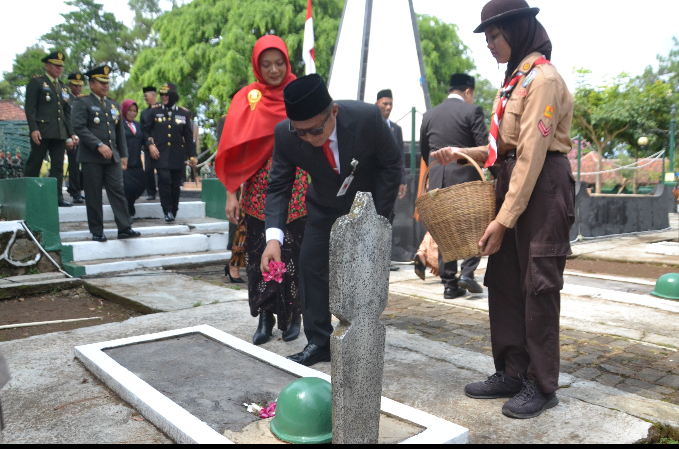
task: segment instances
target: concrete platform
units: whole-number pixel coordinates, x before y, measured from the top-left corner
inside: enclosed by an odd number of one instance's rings
[[[190,253],[186,253],[174,255],[164,255],[149,257],[127,258],[123,260],[114,260],[108,259],[94,260],[65,264],[66,271],[73,276],[90,276],[121,272],[127,272],[135,270],[162,268],[168,268],[189,265],[200,265],[216,263],[225,264],[231,259],[231,251],[220,250],[213,251]]]
[[[87,222],[86,206],[75,206],[73,207],[59,208],[59,220],[61,223],[70,222]],[[135,218],[146,219],[163,219],[164,215],[161,207],[159,203],[143,203],[135,205],[136,212]],[[205,204],[200,201],[195,201],[191,202],[180,202],[178,215],[184,218],[198,218],[205,217]],[[110,205],[103,206],[104,217],[104,221],[112,221],[114,218]]]
[[[123,240],[109,240],[105,243],[89,241],[68,243],[73,249],[73,261],[77,263],[86,261],[112,259],[122,259],[163,255],[175,255],[185,253],[190,253],[225,250],[228,243],[228,233],[219,233],[215,234],[203,234],[157,237],[127,239]]]
[[[470,429],[469,443],[632,443],[646,437],[652,424],[643,419],[673,425],[679,423],[679,408],[670,404],[646,399],[588,381],[577,381],[559,392],[561,404],[535,419],[524,421],[507,419],[500,412],[503,400],[477,401],[463,396],[464,383],[480,380],[492,372],[492,360],[488,357],[400,331],[388,329],[385,362],[384,396]],[[92,380],[91,374],[80,364],[73,361],[73,347],[179,328],[207,324],[249,342],[258,320],[251,317],[245,301],[234,301],[141,317],[122,322],[0,343],[0,348],[7,358],[14,377],[3,393],[3,404],[8,426],[4,434],[6,444],[19,442],[88,444],[126,442],[168,442],[167,438],[148,422],[131,419],[135,411],[115,396],[103,385]],[[304,337],[289,343],[282,343],[280,330],[274,329],[274,338],[262,348],[280,355],[287,355],[300,351],[306,344]],[[330,363],[320,363],[313,368],[329,375]]]

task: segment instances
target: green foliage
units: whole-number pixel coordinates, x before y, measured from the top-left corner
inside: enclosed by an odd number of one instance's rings
[[[147,85],[158,85],[170,80],[178,85],[181,104],[196,113],[201,112],[198,118],[205,121],[200,125],[212,128],[220,116],[226,112],[230,103],[230,96],[243,86],[254,81],[251,65],[251,53],[257,39],[266,34],[274,34],[279,36],[287,43],[295,75],[303,75],[302,47],[306,8],[306,0],[253,0],[246,2],[238,0],[194,0],[160,16],[154,25],[154,31],[158,33],[158,45],[141,52],[132,70],[130,79],[126,90],[131,98],[141,102],[140,88]],[[318,0],[314,4],[315,49],[317,72],[327,80],[343,5],[342,0]]]
[[[33,76],[44,73],[44,63],[40,60],[45,57],[47,53],[43,48],[36,44],[27,48],[24,53],[16,55],[12,71],[3,73],[3,80],[0,86],[0,98],[4,99],[13,98],[18,100],[23,104],[24,93],[23,89],[28,83]]]
[[[462,41],[458,35],[458,27],[453,24],[448,24],[435,17],[427,15],[417,15],[419,32],[420,36],[426,75],[430,92],[432,106],[436,106],[447,98],[450,78],[451,73],[468,73],[475,68],[474,62],[469,55],[469,49]]]

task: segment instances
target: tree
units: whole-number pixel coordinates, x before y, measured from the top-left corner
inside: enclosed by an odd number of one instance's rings
[[[11,72],[3,72],[2,88],[0,92],[0,97],[4,99],[11,98],[16,99],[21,104],[23,104],[24,98],[24,88],[33,76],[44,73],[44,63],[41,61],[48,53],[40,46],[36,44],[27,48],[25,52],[16,56]]]
[[[286,42],[291,58],[293,72],[299,76],[303,74],[302,45],[307,1],[303,0],[253,0],[246,2],[239,0],[194,0],[161,15],[155,22],[153,29],[158,35],[158,45],[142,51],[135,63],[126,90],[131,97],[141,101],[140,88],[147,85],[159,85],[167,81],[177,83],[181,99],[180,103],[194,112],[202,126],[213,127],[219,117],[227,111],[232,94],[243,86],[254,81],[250,60],[253,47],[258,38],[266,34],[276,34]],[[343,6],[343,0],[319,0],[314,2],[315,51],[317,72],[327,80]]]
[[[122,22],[117,21],[114,14],[103,11],[103,5],[91,0],[66,0],[65,4],[77,10],[62,15],[66,21],[55,26],[47,33],[41,37],[42,41],[57,49],[63,50],[67,55],[65,71],[77,70],[86,71],[105,63],[109,64],[113,70],[123,74],[129,73],[132,62],[135,57],[129,31]]]

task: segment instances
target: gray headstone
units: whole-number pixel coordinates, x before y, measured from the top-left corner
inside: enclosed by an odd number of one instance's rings
[[[349,214],[338,219],[332,229],[330,244],[330,310],[341,322],[331,337],[333,444],[376,444],[378,440],[386,331],[380,320],[380,316],[386,307],[388,299],[392,230],[387,218],[377,215],[371,193],[358,192]]]

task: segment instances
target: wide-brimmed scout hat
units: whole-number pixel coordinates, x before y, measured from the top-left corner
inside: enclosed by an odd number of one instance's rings
[[[536,7],[531,8],[525,0],[491,0],[482,8],[481,17],[482,22],[474,31],[474,33],[480,33],[484,32],[485,28],[500,21],[511,17],[523,15],[530,15],[535,16],[539,13],[540,9]]]
[[[58,51],[54,51],[56,52],[51,53],[40,60],[44,63],[50,63],[57,66],[63,66],[65,57],[63,52]]]

